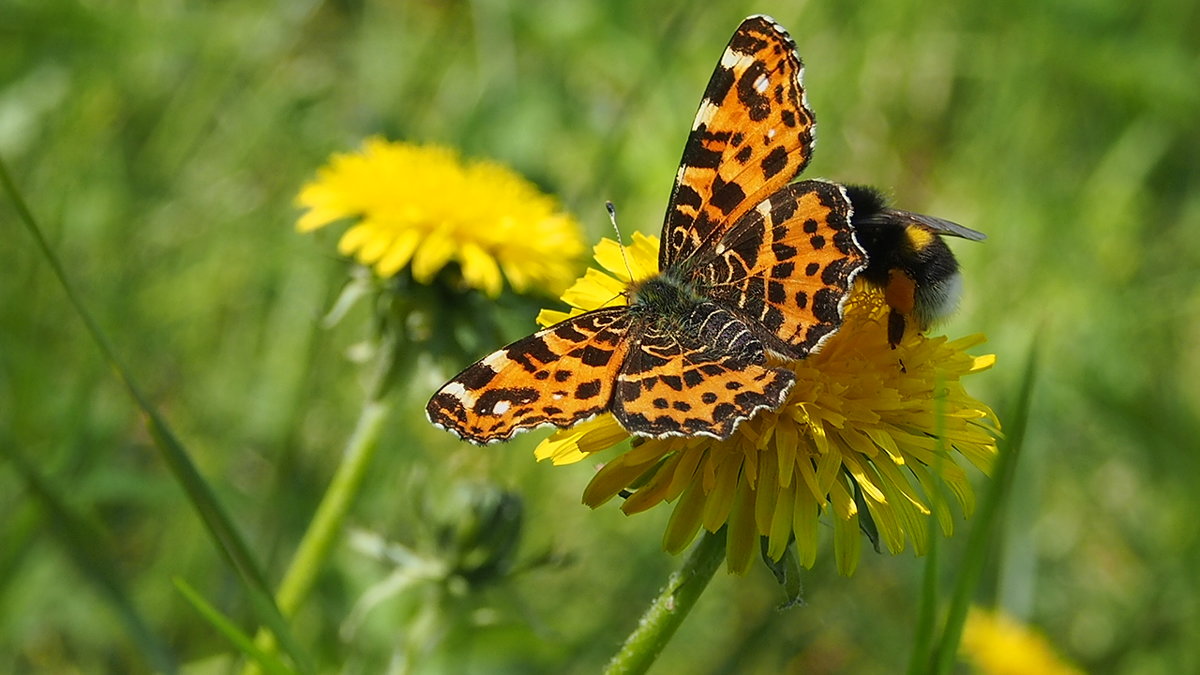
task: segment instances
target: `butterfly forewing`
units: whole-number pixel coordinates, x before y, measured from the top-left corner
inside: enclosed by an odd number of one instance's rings
[[[660,268],[664,269],[700,250],[707,241],[719,235],[747,211],[794,178],[806,165],[812,153],[814,116],[806,103],[802,83],[803,65],[787,32],[767,16],[746,18],[731,38],[707,87],[683,153],[661,235]]]
[[[469,367],[441,388],[430,400],[426,409],[430,421],[470,441],[481,444],[507,440],[516,432],[544,425],[567,427],[608,410],[617,373],[628,349],[631,318],[623,306],[586,313],[554,325],[497,351]]]
[[[855,239],[850,222],[851,205],[841,185],[811,179],[786,186],[748,212],[710,248],[698,253],[691,273],[697,285],[709,297],[735,309],[743,317],[765,329],[782,343],[771,346],[794,358],[804,358],[840,326],[844,301],[848,296],[855,276],[866,263],[865,255]]]

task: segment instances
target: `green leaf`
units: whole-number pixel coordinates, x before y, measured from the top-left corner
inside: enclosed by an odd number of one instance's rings
[[[252,638],[242,631],[228,618],[205,600],[183,579],[177,577],[172,580],[176,587],[188,602],[217,630],[221,633],[241,652],[249,659],[254,662],[265,672],[274,675],[284,675],[293,672],[275,657],[259,649]]]

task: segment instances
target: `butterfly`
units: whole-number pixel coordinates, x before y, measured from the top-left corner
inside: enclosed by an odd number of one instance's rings
[[[465,369],[433,395],[426,408],[430,422],[478,444],[508,440],[516,432],[544,425],[564,427],[610,412],[625,430],[640,437],[701,436],[727,439],[739,424],[760,411],[780,407],[795,381],[795,374],[768,361],[768,354],[787,360],[805,358],[838,330],[854,279],[867,263],[851,224],[852,205],[842,185],[818,180],[791,182],[806,166],[813,150],[815,118],[802,87],[803,64],[788,33],[771,18],[760,14],[743,20],[724,51],[707,86],[685,146],[662,228],[658,275],[629,284],[624,293],[627,305],[600,308],[565,320],[500,349]]]

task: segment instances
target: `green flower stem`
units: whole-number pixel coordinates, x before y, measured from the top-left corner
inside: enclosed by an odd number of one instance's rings
[[[276,596],[277,604],[284,617],[291,617],[312,588],[313,584],[339,537],[347,513],[359,490],[377,448],[384,421],[390,405],[381,398],[369,398],[362,411],[353,434],[348,442],[341,462],[284,576]],[[261,630],[255,640],[256,645],[266,654],[275,654],[275,641],[270,633]],[[247,675],[259,672],[255,664],[249,664],[243,672]]]
[[[727,534],[723,528],[716,533],[706,532],[694,549],[690,552],[680,568],[670,576],[664,588],[643,615],[636,628],[607,666],[605,675],[618,675],[637,674],[646,672],[672,637],[706,587],[724,558]]]
[[[313,583],[339,536],[349,507],[358,493],[363,479],[374,455],[389,405],[383,401],[375,400],[367,403],[361,413],[355,430],[348,443],[343,459],[310,524],[282,581],[276,598],[281,611],[287,616],[291,616],[311,589]]]

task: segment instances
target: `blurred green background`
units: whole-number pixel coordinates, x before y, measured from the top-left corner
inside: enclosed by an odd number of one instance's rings
[[[602,201],[616,201],[624,228],[656,233],[686,133],[716,58],[743,16],[768,12],[790,30],[806,63],[808,98],[819,119],[817,152],[806,175],[882,186],[905,208],[946,217],[990,234],[986,243],[952,242],[966,271],[967,296],[946,334],[987,333],[1000,365],[966,386],[1005,415],[1031,345],[1040,353],[1037,391],[1012,508],[981,595],[1039,627],[1065,656],[1093,673],[1200,673],[1200,489],[1200,162],[1200,4],[1178,0],[1031,0],[931,4],[909,0],[703,3],[498,0],[467,2],[90,2],[0,1],[0,152],[93,313],[180,436],[276,581],[335,468],[362,401],[362,372],[344,356],[367,331],[361,310],[330,331],[318,325],[346,275],[332,232],[296,235],[294,195],[332,152],[354,150],[367,135],[445,144],[507,163],[562,199],[595,239],[610,232]],[[0,217],[0,671],[146,671],[146,645],[158,643],[177,662],[220,673],[231,647],[174,589],[180,577],[250,632],[256,624],[241,590],[152,445],[139,415],[101,357],[6,199]],[[415,545],[430,520],[414,503],[454,495],[455,480],[490,481],[521,495],[525,519],[519,561],[552,552],[554,560],[461,599],[462,619],[421,666],[437,670],[594,672],[612,653],[676,561],[658,548],[667,510],[626,518],[612,503],[594,513],[578,503],[593,467],[535,465],[530,452],[544,431],[500,447],[474,448],[429,427],[420,408],[443,374],[422,368],[399,399],[351,524],[386,540]],[[867,553],[854,578],[839,578],[827,545],[806,580],[806,605],[779,615],[780,589],[761,565],[743,579],[720,573],[658,665],[658,672],[894,673],[907,663],[923,561]],[[383,601],[357,633],[339,632],[352,609],[391,569],[352,546],[342,546],[293,625],[321,669],[379,670],[413,622],[414,594]],[[18,463],[21,458],[102,537],[87,545],[116,562],[116,588],[104,589]],[[112,598],[123,598],[154,637],[135,639]],[[945,546],[947,585],[964,537]],[[512,338],[533,326],[531,313],[511,318]]]

